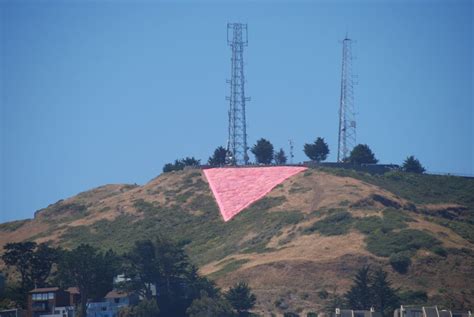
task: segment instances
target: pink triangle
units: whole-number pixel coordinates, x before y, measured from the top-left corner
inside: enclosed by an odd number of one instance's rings
[[[222,216],[225,222],[229,220],[254,202],[262,198],[276,186],[288,178],[306,169],[306,167],[276,166],[277,167],[229,168],[215,168],[203,170],[210,185],[212,191],[217,202]]]

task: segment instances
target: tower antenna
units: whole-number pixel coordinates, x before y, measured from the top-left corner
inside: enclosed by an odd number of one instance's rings
[[[227,43],[231,48],[232,52],[231,65],[231,79],[227,80],[230,85],[230,95],[226,99],[230,101],[229,105],[228,120],[228,130],[227,159],[228,164],[233,165],[247,165],[249,159],[248,154],[246,116],[246,103],[250,98],[245,97],[245,87],[244,64],[243,53],[244,47],[248,45],[248,33],[247,24],[237,23],[227,23]]]
[[[290,139],[287,141],[289,142],[290,150],[290,164],[293,164],[294,152],[294,146],[293,141],[294,140]]]
[[[342,60],[341,91],[340,99],[339,116],[338,146],[337,159],[338,162],[344,162],[349,156],[351,150],[356,144],[356,125],[354,99],[354,78],[352,66],[352,41],[347,34],[342,42],[343,45]]]

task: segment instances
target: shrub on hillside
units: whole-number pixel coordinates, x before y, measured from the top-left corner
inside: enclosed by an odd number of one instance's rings
[[[342,235],[347,233],[353,223],[353,219],[350,213],[346,211],[337,211],[334,213],[329,215],[321,220],[316,222],[310,227],[305,230],[306,233],[312,233],[318,231],[322,235],[330,236],[335,235]]]
[[[436,246],[440,245],[440,241],[426,232],[413,229],[407,229],[397,232],[386,232],[388,233],[378,232],[372,234],[367,237],[367,249],[372,253],[378,256],[388,257],[392,254],[407,251],[413,252],[419,249],[425,248],[426,249],[431,249]]]
[[[402,274],[407,273],[408,269],[411,264],[411,260],[409,255],[403,252],[399,252],[401,253],[395,253],[390,256],[389,261],[389,262],[394,270]]]

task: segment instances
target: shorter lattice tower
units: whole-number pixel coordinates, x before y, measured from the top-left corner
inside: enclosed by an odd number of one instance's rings
[[[248,164],[248,155],[246,117],[246,102],[251,99],[245,97],[245,92],[244,60],[243,55],[244,47],[248,45],[248,33],[246,24],[238,23],[227,23],[227,42],[232,51],[231,66],[231,79],[227,80],[230,85],[230,94],[227,98],[230,102],[228,116],[228,131],[227,160],[228,164],[235,165]]]
[[[347,35],[343,41],[342,65],[341,88],[339,115],[338,147],[337,158],[337,162],[344,162],[349,156],[351,151],[356,144],[356,125],[354,99],[354,78],[352,66],[352,41]]]

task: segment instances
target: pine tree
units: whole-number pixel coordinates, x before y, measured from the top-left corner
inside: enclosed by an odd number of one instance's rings
[[[387,273],[380,268],[374,272],[373,277],[373,281],[371,286],[373,297],[373,302],[375,310],[381,312],[383,316],[389,316],[399,305],[399,298],[395,290],[391,287],[391,283],[387,279]]]
[[[280,149],[276,154],[275,152],[274,159],[276,164],[279,165],[283,165],[287,162],[287,158],[285,153],[283,149],[281,147]]]
[[[314,143],[306,144],[304,146],[304,152],[311,160],[319,162],[324,161],[329,153],[329,148],[327,144],[324,140],[324,138],[318,137]]]
[[[221,166],[225,165],[226,161],[227,150],[224,147],[220,146],[216,148],[213,154],[208,160],[208,164],[212,166]]]
[[[421,164],[418,159],[416,159],[413,155],[408,157],[407,157],[402,166],[403,171],[412,173],[416,173],[421,174],[425,172],[425,169]]]
[[[373,303],[373,292],[371,286],[371,277],[372,279],[370,268],[369,266],[364,266],[360,269],[359,269],[353,281],[354,284],[349,291],[345,294],[345,298],[350,309],[359,310],[369,310]]]
[[[254,307],[256,300],[256,296],[252,293],[250,288],[246,282],[240,282],[235,285],[231,287],[225,295],[225,297],[239,314],[239,316],[244,316],[248,315],[248,311]]]

